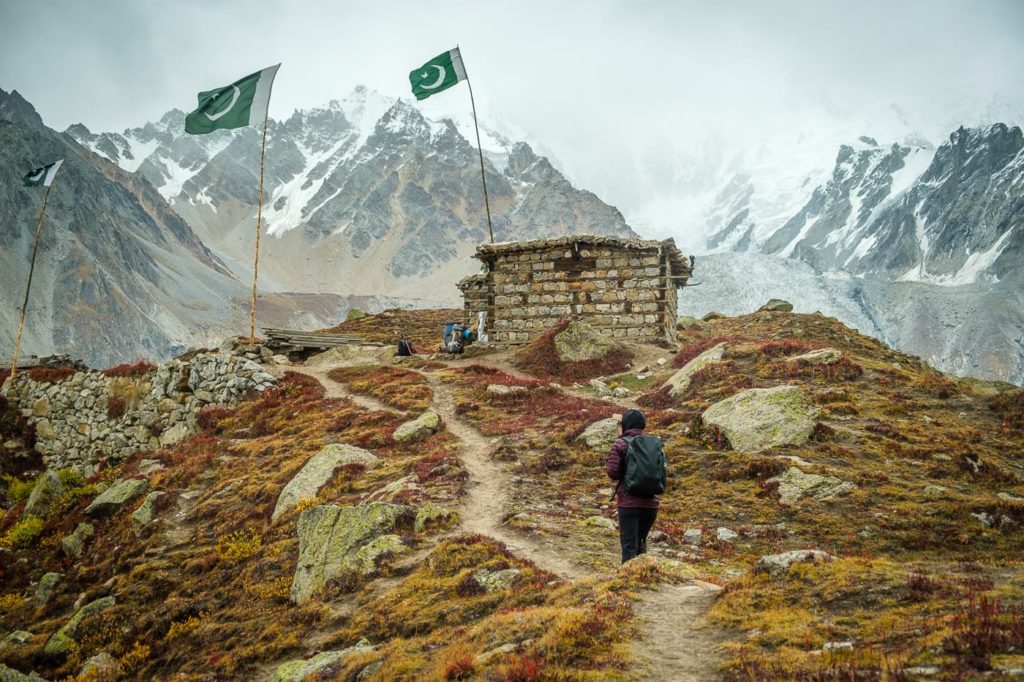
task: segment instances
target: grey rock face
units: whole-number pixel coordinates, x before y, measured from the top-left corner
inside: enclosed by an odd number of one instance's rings
[[[587,447],[600,452],[607,452],[611,447],[614,442],[621,434],[620,421],[614,416],[591,423],[575,440],[585,443]]]
[[[748,389],[709,407],[701,416],[705,424],[720,428],[728,438],[734,449],[743,452],[756,452],[772,447],[806,442],[814,428],[819,410],[807,398],[799,388],[792,386],[780,386],[769,389]]]
[[[67,490],[55,471],[48,469],[38,479],[28,499],[24,512],[25,517],[31,515],[44,518],[49,514],[52,504]]]
[[[827,553],[819,550],[809,549],[811,550],[795,550],[773,555],[761,556],[754,568],[755,572],[762,572],[777,576],[788,570],[793,564],[801,562],[815,563],[829,561],[833,558]]]
[[[116,514],[145,491],[148,487],[148,481],[137,479],[122,479],[113,484],[90,503],[83,512],[94,518],[105,518]]]
[[[346,444],[330,444],[325,446],[308,460],[301,470],[287,483],[280,493],[271,520],[276,521],[281,515],[297,506],[302,500],[314,498],[321,487],[330,480],[337,468],[347,464],[358,464],[372,470],[381,464],[381,460],[367,450]]]

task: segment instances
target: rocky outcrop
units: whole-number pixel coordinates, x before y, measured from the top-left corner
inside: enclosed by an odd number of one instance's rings
[[[94,535],[95,531],[94,526],[82,521],[70,535],[66,536],[61,539],[61,549],[64,555],[70,558],[77,558],[81,557],[87,540]]]
[[[117,514],[126,506],[148,489],[148,481],[140,479],[121,479],[114,483],[92,501],[84,511],[86,515],[97,519],[110,517]]]
[[[40,578],[35,594],[35,599],[39,605],[45,605],[51,598],[55,592],[63,574],[52,572],[48,572]]]
[[[615,441],[621,434],[621,423],[618,417],[610,417],[592,423],[575,439],[579,442],[583,442],[588,448],[601,452],[607,452]]]
[[[409,513],[408,507],[384,503],[373,503],[358,507],[341,507],[334,505],[324,505],[304,510],[300,515],[297,528],[299,539],[299,556],[290,593],[291,600],[300,604],[309,600],[329,581],[347,574],[364,575],[375,570],[383,556],[405,551],[398,535],[389,535],[402,517]]]
[[[328,444],[309,459],[303,467],[285,486],[280,493],[272,515],[272,521],[277,521],[282,514],[295,508],[301,501],[314,499],[320,488],[328,482],[339,467],[350,464],[357,464],[367,469],[373,469],[381,465],[381,460],[371,452],[355,446],[344,444]]]
[[[274,673],[270,678],[270,682],[301,682],[311,679],[329,679],[333,673],[339,672],[334,667],[352,655],[371,651],[375,648],[365,639],[361,639],[357,644],[342,650],[321,652],[309,658],[290,661],[278,666]]]
[[[274,383],[274,378],[247,355],[259,356],[241,348],[234,351],[198,354],[188,360],[173,360],[137,376],[109,377],[98,371],[81,371],[60,382],[37,382],[20,373],[8,388],[7,398],[15,403],[36,429],[36,447],[51,468],[73,468],[90,474],[102,460],[120,461],[136,451],[173,445],[196,431],[196,414],[208,404],[236,405],[251,392],[263,391]]]
[[[25,517],[30,515],[44,518],[49,515],[51,506],[68,490],[55,470],[48,469],[38,479],[30,495],[25,507],[24,513]]]
[[[829,365],[834,364],[842,358],[842,353],[838,350],[834,348],[823,348],[787,358],[787,362],[812,365]]]
[[[414,442],[427,437],[435,433],[441,429],[443,425],[441,418],[435,411],[427,411],[416,418],[400,425],[393,433],[393,439],[398,442]]]
[[[663,386],[668,389],[670,397],[676,398],[685,394],[689,387],[693,376],[696,372],[713,363],[721,361],[725,350],[726,344],[722,342],[706,350],[691,360],[674,374]]]
[[[163,491],[153,491],[148,494],[140,505],[136,508],[131,517],[133,533],[137,536],[142,534],[144,527],[151,523],[155,517],[156,511],[156,500],[165,494]]]
[[[597,359],[604,357],[618,348],[618,344],[587,323],[573,320],[565,329],[554,337],[554,346],[559,359],[563,361],[583,361]]]
[[[33,672],[26,674],[20,672],[5,665],[0,662],[0,682],[47,682],[47,680]]]
[[[448,509],[435,505],[427,505],[418,509],[414,523],[414,528],[415,532],[420,533],[430,528],[444,525],[451,522],[455,517]]]
[[[797,445],[806,442],[814,429],[819,411],[796,386],[780,386],[768,389],[748,389],[709,407],[701,416],[705,425],[717,427],[724,433],[735,450],[743,452],[757,452],[768,448],[786,445]]]
[[[473,572],[473,580],[486,592],[490,592],[510,589],[515,578],[521,573],[521,569],[510,568],[496,571],[492,571],[488,569],[483,568]]]
[[[763,311],[784,312],[792,312],[793,308],[792,303],[781,299],[774,298],[769,300],[766,304],[762,306],[759,310]]]
[[[84,606],[62,627],[48,640],[44,648],[44,652],[49,655],[60,655],[68,653],[75,644],[81,622],[88,617],[102,612],[114,606],[116,602],[115,597],[107,596],[90,602]]]
[[[850,492],[856,488],[855,484],[841,480],[835,477],[806,473],[797,467],[790,467],[780,475],[769,479],[767,483],[777,483],[780,502],[784,504],[792,504],[804,497],[811,497],[818,500],[830,500]]]
[[[754,573],[767,573],[773,576],[778,576],[785,572],[795,563],[811,563],[826,562],[832,559],[831,555],[823,551],[813,549],[795,550],[772,555],[761,556],[754,568]]]

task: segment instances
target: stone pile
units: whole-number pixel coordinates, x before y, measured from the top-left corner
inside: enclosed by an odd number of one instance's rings
[[[173,445],[196,431],[196,414],[208,404],[235,405],[252,392],[261,392],[273,384],[274,378],[256,362],[262,354],[227,342],[223,351],[200,353],[188,359],[176,359],[137,376],[109,377],[98,371],[85,369],[59,382],[37,382],[22,373],[6,385],[6,398],[18,406],[36,429],[36,447],[50,469],[73,468],[90,475],[101,461],[117,462],[137,451]]]

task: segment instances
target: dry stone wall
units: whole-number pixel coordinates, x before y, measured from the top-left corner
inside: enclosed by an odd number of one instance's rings
[[[101,461],[117,462],[140,450],[157,448],[177,443],[196,431],[196,414],[208,404],[235,405],[252,392],[261,392],[273,384],[274,378],[257,363],[258,353],[236,353],[227,351],[198,354],[187,360],[173,360],[139,376],[109,377],[98,371],[80,371],[60,382],[38,382],[21,373],[8,384],[6,398],[17,405],[35,428],[37,449],[50,469],[73,468],[90,475]]]
[[[650,341],[673,338],[676,318],[677,284],[668,256],[658,245],[647,248],[628,247],[611,244],[540,244],[536,247],[487,253],[488,272],[465,279],[459,284],[464,294],[466,324],[475,324],[481,311],[487,311],[489,341],[499,345],[517,345],[525,343],[564,318],[581,319],[611,337]]]

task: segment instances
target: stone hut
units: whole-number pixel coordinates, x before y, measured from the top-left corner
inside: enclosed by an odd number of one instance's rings
[[[579,319],[603,331],[610,337],[650,342],[675,340],[678,288],[683,286],[692,273],[692,259],[686,259],[672,240],[659,241],[603,236],[579,235],[523,242],[487,244],[478,247],[475,256],[484,263],[484,273],[462,279],[458,284],[465,300],[465,323],[485,333],[480,338],[500,346],[523,345],[562,319]]]

